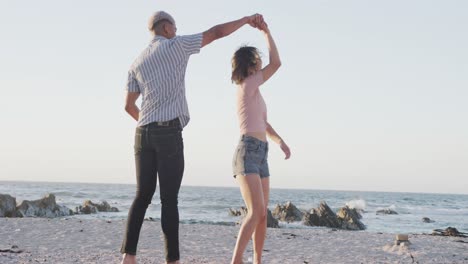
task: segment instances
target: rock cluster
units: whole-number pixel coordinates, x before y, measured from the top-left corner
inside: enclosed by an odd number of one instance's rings
[[[73,215],[73,211],[65,206],[58,205],[56,202],[56,198],[54,194],[47,194],[46,196],[38,200],[29,201],[27,200],[22,201],[18,207],[16,213],[18,217],[42,217],[51,218],[63,216]]]
[[[85,200],[83,204],[75,208],[75,213],[78,214],[94,214],[100,212],[119,212],[118,208],[114,207],[111,207],[108,202],[104,201],[103,201],[99,204],[94,203],[90,200]]]
[[[2,194],[0,194],[0,217],[16,217],[16,198],[13,197],[7,194],[6,195]]]
[[[230,208],[229,210],[229,214],[232,216],[241,216],[241,220],[237,223],[240,224],[241,224],[244,218],[247,214],[248,213],[248,209],[246,207],[242,207],[238,210]],[[279,225],[278,220],[273,217],[272,213],[268,208],[267,211],[267,227],[274,228],[279,228]]]
[[[424,223],[431,223],[435,222],[435,221],[427,217],[423,217],[422,220]]]
[[[275,209],[271,213],[268,209],[267,223],[268,221],[267,227],[279,227],[278,220],[284,222],[297,222],[302,221],[302,224],[309,226],[319,226],[351,230],[363,230],[367,227],[359,220],[363,217],[356,209],[346,206],[339,209],[336,214],[323,200],[318,207],[313,209],[308,212],[304,212],[300,210],[292,203],[289,201],[282,205],[276,205]],[[243,218],[247,213],[247,209],[242,206],[239,210],[229,209],[229,214],[232,216],[240,216]]]
[[[350,230],[363,230],[367,228],[360,220],[362,217],[360,213],[356,209],[346,206],[339,209],[337,213],[336,213],[328,206],[326,202],[322,201],[319,206],[306,213],[302,221],[303,224],[309,226],[322,226],[332,228],[336,228]]]
[[[99,204],[96,204],[89,200],[86,200],[82,206],[77,207],[76,212],[62,205],[56,204],[56,198],[54,194],[48,194],[41,199],[29,201],[30,200],[24,200],[18,205],[15,198],[7,194],[0,194],[0,217],[41,217],[50,218],[66,216],[77,214],[85,214],[101,212],[118,212],[118,209],[109,205],[105,200]]]
[[[395,211],[391,209],[387,209],[389,208],[385,209],[377,210],[376,213],[378,215],[395,215],[399,214]]]
[[[468,237],[468,233],[464,233],[459,231],[455,228],[451,227],[449,227],[444,230],[440,229],[434,229],[432,235],[446,236],[463,237]]]
[[[279,220],[284,222],[288,222],[301,221],[303,217],[304,213],[304,212],[301,211],[289,201],[285,203],[287,204],[281,205],[277,204],[275,208],[272,213],[275,218]]]

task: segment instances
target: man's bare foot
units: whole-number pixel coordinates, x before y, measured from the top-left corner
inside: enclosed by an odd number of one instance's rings
[[[137,264],[136,257],[136,255],[123,254],[123,256],[121,264]]]

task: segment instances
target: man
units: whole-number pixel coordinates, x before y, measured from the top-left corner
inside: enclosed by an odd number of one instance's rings
[[[189,113],[185,93],[185,71],[190,55],[199,53],[201,48],[220,38],[227,36],[247,24],[255,27],[260,24],[263,19],[261,15],[257,14],[216,26],[202,33],[184,36],[176,36],[177,27],[174,18],[164,11],[158,11],[150,18],[149,29],[155,36],[149,45],[133,63],[128,74],[126,102],[125,109],[131,117],[138,121],[135,136],[135,152],[137,187],[136,196],[129,211],[126,230],[121,250],[123,257],[122,264],[136,263],[136,250],[140,232],[146,210],[151,201],[156,188],[156,179],[159,178],[161,207],[161,224],[165,239],[166,253],[166,263],[179,263],[179,233],[178,194],[184,172],[184,161],[182,131],[189,121]],[[141,110],[136,105],[136,100],[142,95]]]

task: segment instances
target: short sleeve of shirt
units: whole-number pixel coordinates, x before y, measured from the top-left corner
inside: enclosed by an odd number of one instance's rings
[[[135,77],[133,71],[129,71],[128,74],[128,78],[126,86],[126,91],[129,92],[141,92],[139,87],[138,82]]]
[[[197,34],[189,35],[177,36],[176,40],[180,45],[183,51],[188,55],[196,54],[199,53],[202,45],[203,35],[203,33],[199,33]]]

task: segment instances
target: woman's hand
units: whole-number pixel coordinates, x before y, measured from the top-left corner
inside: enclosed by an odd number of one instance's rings
[[[282,140],[280,142],[280,147],[282,151],[283,151],[285,155],[285,159],[289,159],[291,155],[291,153],[290,149],[286,143]]]
[[[258,24],[258,29],[266,34],[267,34],[271,31],[269,31],[268,24],[264,21],[262,21],[262,22]]]

